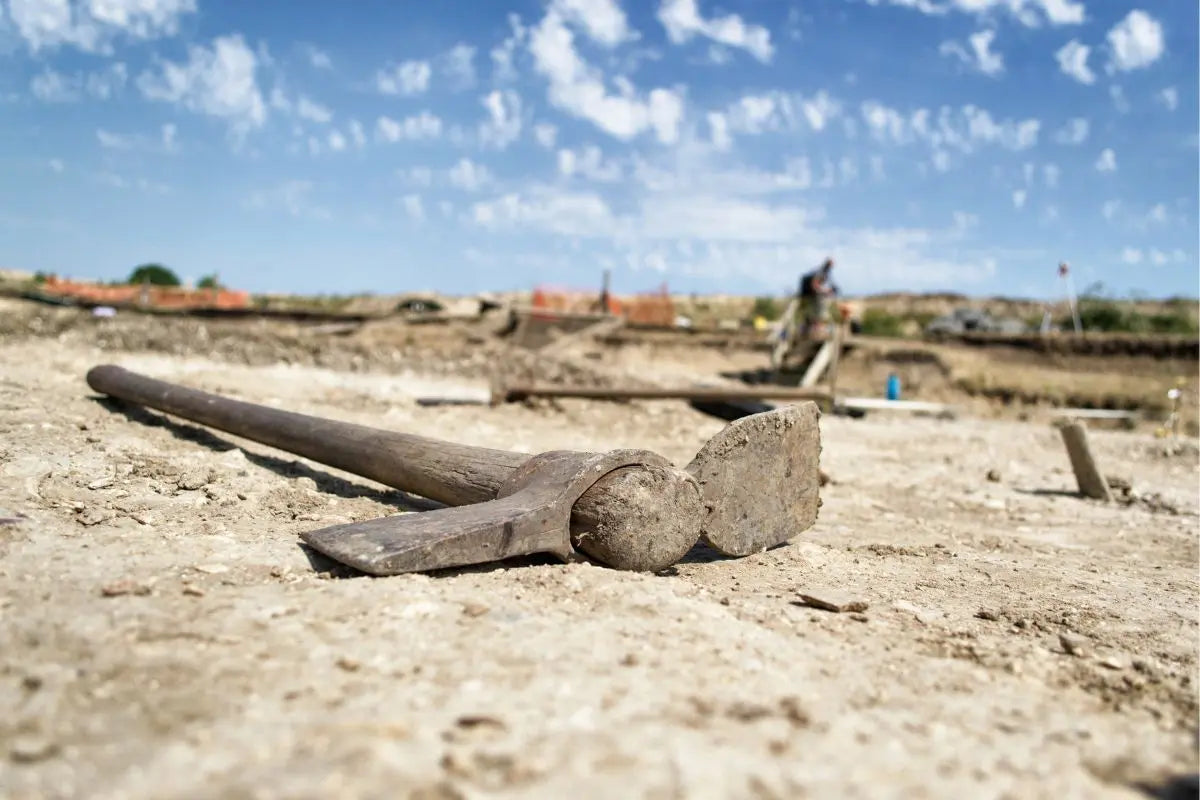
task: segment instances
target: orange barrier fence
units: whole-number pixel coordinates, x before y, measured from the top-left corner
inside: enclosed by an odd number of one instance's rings
[[[97,305],[136,306],[164,309],[182,309],[205,308],[238,309],[251,307],[249,292],[223,289],[187,289],[149,285],[106,285],[49,277],[39,288],[44,294],[65,298],[69,298]]]
[[[629,322],[652,325],[673,326],[677,315],[665,284],[656,292],[630,296],[608,295],[607,309],[603,307],[599,293],[546,287],[534,288],[531,304],[535,310],[573,314],[608,313],[625,317]]]

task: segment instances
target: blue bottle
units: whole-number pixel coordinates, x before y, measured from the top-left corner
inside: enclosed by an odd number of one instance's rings
[[[901,384],[899,376],[894,373],[890,373],[887,378],[886,391],[886,398],[890,401],[896,401],[900,399],[901,391]]]

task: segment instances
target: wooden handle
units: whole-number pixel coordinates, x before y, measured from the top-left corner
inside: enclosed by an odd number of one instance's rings
[[[460,506],[495,499],[499,488],[530,455],[460,444],[295,413],[228,398],[150,378],[113,365],[93,367],[86,375],[89,386],[99,393],[155,409],[308,458],[450,506]],[[698,538],[699,493],[693,479],[678,469],[656,466],[624,467],[602,477],[578,499],[572,510],[571,531],[577,547],[612,567],[636,570],[657,570],[674,563],[688,551]]]

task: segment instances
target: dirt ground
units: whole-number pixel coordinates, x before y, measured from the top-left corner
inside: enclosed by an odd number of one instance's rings
[[[251,442],[96,398],[83,381],[88,367],[105,362],[241,399],[387,428],[530,453],[548,449],[648,448],[682,464],[724,424],[676,402],[421,407],[414,400],[427,394],[485,395],[489,344],[466,341],[442,351],[409,335],[347,340],[258,327],[223,339],[214,323],[108,320],[103,324],[7,303],[0,312],[0,677],[0,797],[798,798],[805,797],[1133,798],[1197,768],[1199,451],[1195,439],[1171,448],[1146,432],[1093,431],[1093,446],[1106,472],[1132,482],[1133,502],[1105,506],[1079,498],[1058,433],[1042,420],[823,417],[825,487],[819,522],[783,547],[735,561],[701,549],[661,574],[635,574],[538,558],[448,573],[376,579],[353,575],[299,546],[300,531],[427,507],[411,497]],[[686,363],[633,349],[605,364],[670,376],[718,372],[732,356],[692,355]],[[831,588],[869,604],[865,613],[838,614],[803,606],[799,595]]]

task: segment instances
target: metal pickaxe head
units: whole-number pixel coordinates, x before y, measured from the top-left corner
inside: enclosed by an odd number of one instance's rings
[[[819,506],[819,411],[812,401],[746,417],[732,423],[710,440],[683,471],[656,454],[635,449],[596,454],[557,451],[534,457],[431,439],[299,414],[226,398],[148,378],[113,366],[99,366],[88,372],[88,384],[102,393],[199,422],[312,459],[448,505],[452,508],[335,526],[301,535],[311,547],[371,574],[384,575],[470,565],[542,551],[573,559],[577,549],[613,567],[640,570],[659,570],[681,559],[702,535],[720,553],[741,557],[783,542],[814,524]]]

